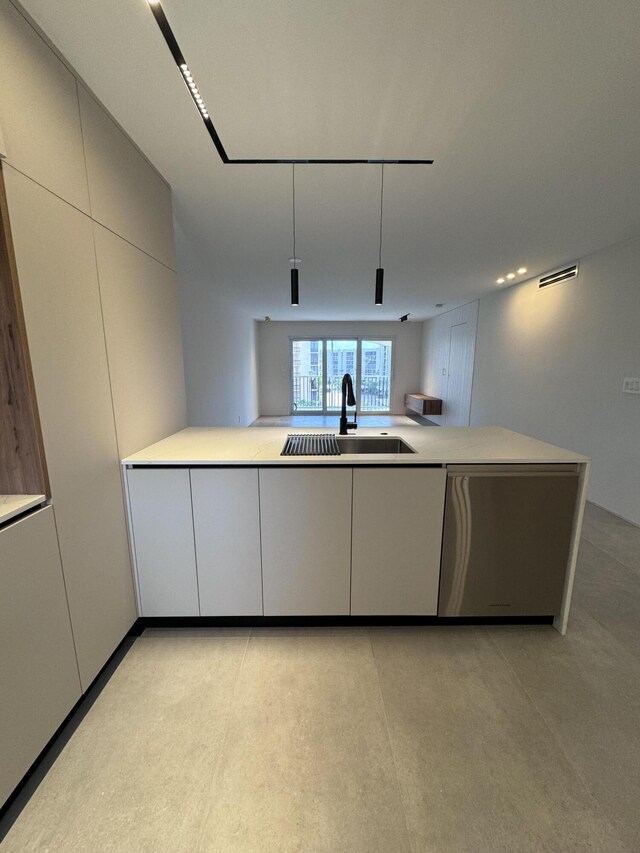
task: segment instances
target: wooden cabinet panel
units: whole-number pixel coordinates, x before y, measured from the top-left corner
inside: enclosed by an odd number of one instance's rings
[[[258,480],[258,469],[239,468],[233,469],[191,469],[191,480],[200,610],[202,616],[263,615]]]
[[[354,472],[351,615],[433,615],[437,614],[441,547],[446,479],[446,469],[355,468]]]
[[[197,616],[199,613],[189,469],[138,469],[127,469],[127,477],[138,583],[140,616]]]
[[[81,691],[58,547],[52,507],[46,507],[0,531],[0,681],[2,697],[0,704],[0,805],[4,803],[81,695]]]
[[[10,167],[4,175],[27,334],[64,571],[83,688],[87,688],[136,619],[130,559],[127,542],[123,493],[106,355],[91,219]]]
[[[405,396],[405,408],[415,412],[420,415],[424,416],[433,415],[440,415],[442,412],[442,400],[434,397],[418,393],[407,393]]]
[[[0,164],[0,494],[50,494],[43,445],[23,316],[4,186],[2,161]]]
[[[92,216],[97,221],[172,269],[176,269],[172,212],[171,189],[147,161],[94,98],[80,84],[79,94]]]
[[[345,615],[349,614],[352,472],[350,468],[264,469],[260,470],[260,493],[264,606],[264,615]]]
[[[89,212],[89,204],[76,81],[75,77],[10,2],[0,0],[0,103],[2,107],[2,129],[6,146],[8,163],[84,212]]]

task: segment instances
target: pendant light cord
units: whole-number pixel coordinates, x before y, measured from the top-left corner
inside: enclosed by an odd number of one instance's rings
[[[293,210],[293,262],[294,270],[296,267],[296,226],[295,203],[295,162],[292,166],[292,188]]]
[[[380,224],[379,235],[380,233],[379,242],[379,268],[383,267],[381,261],[382,253],[383,225],[383,202],[384,180],[384,164],[381,164],[381,183],[380,206]]]

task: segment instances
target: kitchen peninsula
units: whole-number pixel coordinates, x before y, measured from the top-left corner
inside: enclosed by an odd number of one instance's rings
[[[289,431],[285,428],[187,428],[123,460],[139,612],[143,618],[206,617],[249,619],[350,619],[414,617],[424,622],[449,617],[548,618],[562,634],[566,630],[589,468],[589,458],[499,427],[425,429],[417,426],[383,430],[368,428],[358,430],[358,445],[348,436],[339,455],[281,456]],[[383,452],[390,446],[375,443],[398,438],[403,452]],[[306,429],[295,434],[317,435],[318,430]]]

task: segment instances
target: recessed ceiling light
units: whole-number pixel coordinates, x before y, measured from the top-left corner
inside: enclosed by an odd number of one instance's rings
[[[503,284],[505,281],[506,280],[502,277],[501,277],[496,280],[497,285],[498,284]]]
[[[515,278],[515,274],[514,273],[510,273],[506,275],[507,280],[512,280]]]
[[[292,257],[288,259],[289,261],[289,263],[293,263],[298,264],[302,262],[302,259],[297,257]]]
[[[517,271],[518,275],[522,275],[526,273],[527,272],[527,268],[523,267],[519,267]]]

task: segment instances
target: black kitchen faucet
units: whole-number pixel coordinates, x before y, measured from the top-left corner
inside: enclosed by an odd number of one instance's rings
[[[356,423],[357,412],[353,412],[353,422],[347,420],[346,406],[356,406],[356,401],[353,389],[352,377],[349,373],[345,373],[342,379],[342,402],[339,435],[348,435],[348,429],[357,429],[357,421]]]

